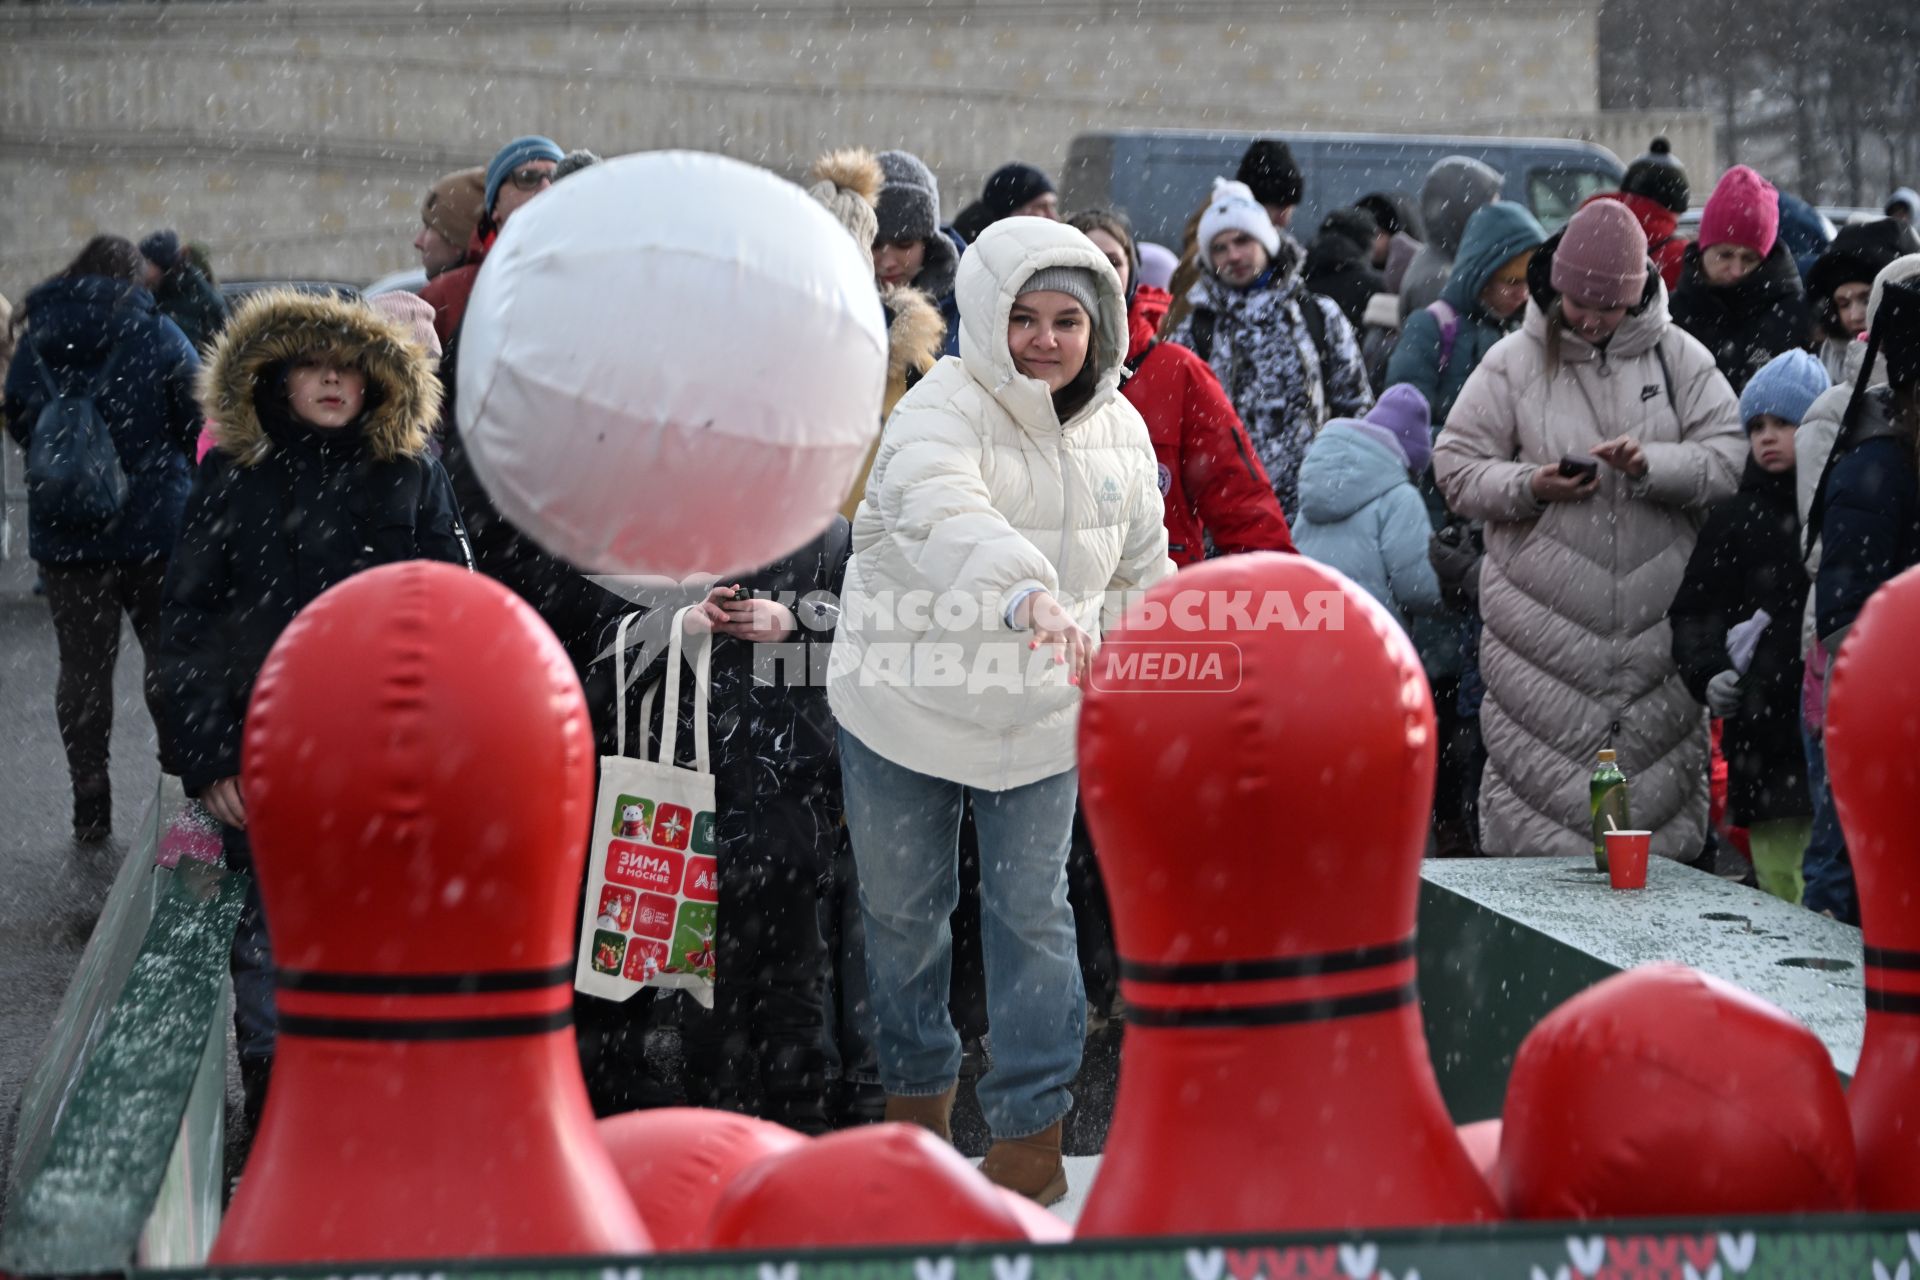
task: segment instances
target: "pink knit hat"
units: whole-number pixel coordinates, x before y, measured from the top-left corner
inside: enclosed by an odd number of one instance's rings
[[[1734,166],[1723,175],[1705,206],[1696,241],[1703,250],[1719,244],[1733,244],[1751,249],[1763,258],[1770,254],[1776,241],[1779,223],[1779,199],[1777,189],[1754,170],[1745,166]]]
[[[1648,267],[1648,240],[1635,215],[1620,201],[1598,200],[1579,210],[1568,224],[1553,255],[1550,282],[1554,289],[1578,302],[1601,306],[1634,306],[1645,291]]]
[[[401,289],[378,294],[366,300],[369,306],[401,324],[409,333],[414,342],[437,360],[443,355],[442,347],[433,324],[435,312],[432,304],[412,292]]]

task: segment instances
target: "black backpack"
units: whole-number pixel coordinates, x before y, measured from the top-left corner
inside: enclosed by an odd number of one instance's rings
[[[48,399],[34,421],[27,449],[27,489],[30,509],[51,528],[76,533],[96,534],[105,531],[120,517],[128,492],[128,481],[107,424],[97,404],[117,366],[121,348],[112,349],[100,371],[80,394],[63,390],[39,347],[29,334],[26,344],[39,367]]]

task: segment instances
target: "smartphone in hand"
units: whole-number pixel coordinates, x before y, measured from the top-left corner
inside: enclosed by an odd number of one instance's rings
[[[1584,457],[1570,454],[1563,456],[1558,465],[1558,474],[1562,477],[1572,479],[1578,478],[1583,481],[1595,478],[1598,472],[1599,459],[1589,456]]]

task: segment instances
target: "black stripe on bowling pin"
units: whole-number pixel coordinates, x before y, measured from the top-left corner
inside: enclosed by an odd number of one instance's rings
[[[1333,952],[1256,960],[1160,965],[1121,959],[1119,963],[1121,977],[1134,981],[1174,984],[1191,984],[1266,981],[1350,972],[1396,963],[1414,956],[1416,939],[1411,935],[1397,942]]]
[[[1390,1011],[1417,1002],[1417,984],[1410,980],[1376,990],[1256,1004],[1156,1005],[1149,993],[1133,992],[1128,995],[1128,1019],[1137,1026],[1161,1028],[1256,1028],[1321,1022]],[[1174,964],[1155,964],[1121,959],[1120,976],[1129,982],[1171,986],[1254,984],[1348,974],[1403,965],[1415,956],[1415,938],[1411,935],[1393,942],[1338,951],[1262,959]]]
[[[487,995],[538,992],[570,985],[575,966],[570,962],[543,969],[417,974],[347,973],[282,968],[276,971],[276,987],[288,993],[381,997]],[[516,1013],[474,1017],[361,1018],[279,1011],[276,1024],[282,1033],[319,1038],[401,1042],[502,1038],[546,1034],[572,1025],[571,1005],[545,1013]]]
[[[1920,993],[1886,990],[1869,980],[1865,986],[1864,999],[1866,1010],[1901,1015],[1920,1015]],[[1920,952],[1870,946],[1863,947],[1863,961],[1868,969],[1880,969],[1902,973],[1920,972]]]
[[[1222,1028],[1251,1028],[1319,1022],[1385,1012],[1417,1001],[1416,984],[1409,982],[1396,988],[1341,997],[1262,1005],[1203,1008],[1159,1009],[1128,1004],[1127,1020],[1143,1027]]]
[[[1864,965],[1870,967],[1907,971],[1920,971],[1920,952],[1883,948],[1868,945],[1863,948]]]

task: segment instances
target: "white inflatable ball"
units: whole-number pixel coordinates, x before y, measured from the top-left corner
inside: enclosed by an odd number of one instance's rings
[[[574,174],[514,213],[487,258],[465,314],[458,356],[458,419],[471,464],[501,513],[543,546],[591,574],[726,574],[761,566],[817,536],[850,490],[879,426],[888,346],[883,315],[866,257],[841,225],[802,189],[756,167],[706,153],[657,152],[618,158]]]

